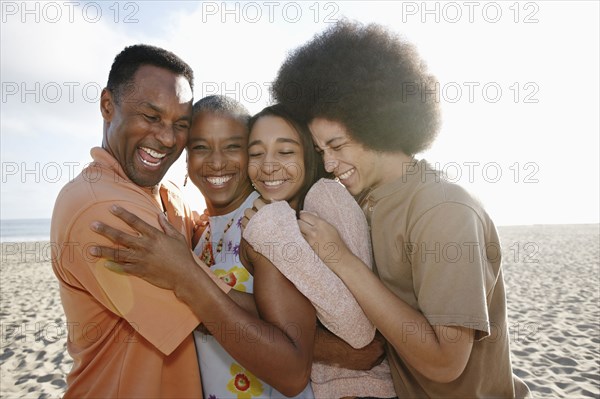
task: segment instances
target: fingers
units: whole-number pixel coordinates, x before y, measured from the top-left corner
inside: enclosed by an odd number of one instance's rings
[[[258,197],[253,203],[253,209],[254,207],[257,211],[261,209],[261,208],[269,203],[262,197]]]
[[[97,221],[91,224],[91,229],[103,236],[109,239],[113,242],[119,245],[127,246],[128,247],[134,245],[138,237],[135,237],[123,232],[122,231],[111,227],[101,222]]]
[[[134,214],[117,205],[113,205],[110,210],[114,215],[118,217],[125,222],[134,229],[143,235],[148,236],[153,236],[158,230],[141,219]]]
[[[196,224],[201,222],[201,216],[196,210],[192,210],[192,219],[194,222]]]
[[[319,217],[312,213],[305,211],[301,211],[299,221],[298,219],[298,224],[301,232],[306,239],[308,239],[308,236],[312,234],[312,235],[316,234],[315,227],[319,220],[321,220]]]
[[[99,258],[98,260],[103,262],[103,266],[112,271],[122,274],[129,274],[137,276],[142,276],[144,269],[135,263],[138,260],[135,256],[135,252],[130,251],[128,248],[112,248],[100,246],[91,246],[87,252],[94,257]]]
[[[182,234],[170,223],[165,215],[161,213],[159,216],[159,223],[163,229],[164,232],[169,236],[174,238],[181,239],[183,238]]]
[[[110,261],[105,261],[104,266],[108,269],[118,273],[123,274],[124,272],[123,266],[121,264]]]
[[[258,211],[254,208],[246,208],[244,212],[244,216],[242,219],[241,224],[243,229],[245,229],[248,224],[250,220],[257,212]]]
[[[244,212],[244,217],[248,219],[248,220],[252,218],[257,212],[257,209],[253,208],[246,208]]]
[[[206,210],[201,214],[199,213],[195,210],[193,210],[192,213],[192,217],[194,221],[195,224],[202,226],[206,226],[209,222],[209,217]]]
[[[301,232],[304,237],[307,238],[307,236],[311,231],[312,233],[312,228],[313,226],[309,224],[305,221],[301,219],[298,220],[298,225]]]
[[[121,274],[130,274],[136,276],[142,276],[141,270],[144,270],[132,264],[120,263],[108,260],[104,261],[104,267],[114,272]]]
[[[119,247],[115,248],[100,246],[91,246],[88,251],[91,256],[98,258],[102,258],[115,263],[128,263],[133,260],[132,256],[132,252],[127,248]]]
[[[321,218],[315,214],[307,211],[300,211],[300,219],[304,222],[309,225],[315,225]]]

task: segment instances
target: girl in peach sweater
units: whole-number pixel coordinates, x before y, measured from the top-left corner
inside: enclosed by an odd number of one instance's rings
[[[317,214],[337,227],[349,248],[367,265],[372,266],[371,247],[367,223],[362,211],[353,198],[342,185],[335,181],[327,179],[316,180],[319,176],[322,165],[316,153],[307,127],[290,117],[283,107],[275,105],[266,108],[251,119],[250,125],[248,174],[255,188],[271,204],[265,205],[260,199],[254,202],[260,209],[255,215],[253,211],[246,211],[251,218],[247,223],[241,247],[242,260],[248,269],[252,269],[250,259],[256,259],[259,253],[268,259],[313,305],[319,320],[326,328],[355,348],[363,347],[374,339],[375,329],[343,282],[325,265],[300,233],[297,222],[297,214],[300,209]],[[313,363],[311,377],[312,386],[316,398],[337,398],[349,396],[358,396],[386,398],[395,396],[388,363],[384,359],[383,363],[368,371],[349,370],[320,363]],[[262,301],[260,276],[255,278],[255,299],[260,310]],[[286,242],[271,242],[275,232],[287,238]],[[335,248],[331,248],[331,252],[319,255],[336,257]],[[266,297],[264,301],[273,302],[273,297]]]

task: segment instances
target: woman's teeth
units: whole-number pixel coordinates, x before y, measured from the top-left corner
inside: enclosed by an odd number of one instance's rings
[[[267,186],[276,186],[280,185],[284,183],[284,180],[277,180],[273,181],[264,181],[263,183]]]
[[[217,185],[217,186],[222,185],[228,182],[228,181],[232,179],[233,175],[229,175],[225,176],[222,176],[206,177],[206,179],[210,184]]]

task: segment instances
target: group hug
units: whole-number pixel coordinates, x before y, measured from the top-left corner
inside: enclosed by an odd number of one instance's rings
[[[193,98],[194,74],[190,65],[168,50],[144,44],[129,45],[115,57],[99,102],[103,125],[102,145],[91,149],[92,162],[58,194],[53,212],[51,232],[53,269],[58,281],[68,328],[67,349],[73,361],[64,398],[172,398],[239,399],[304,398],[531,398],[528,387],[512,371],[500,240],[495,225],[476,198],[417,156],[432,145],[441,126],[440,105],[434,93],[436,83],[414,46],[382,26],[342,20],[288,54],[272,83],[273,103],[252,116],[242,103],[223,95]],[[205,199],[206,210],[185,201],[178,187],[162,177],[185,151],[187,174],[179,183],[195,185]],[[464,249],[448,255],[447,247]]]

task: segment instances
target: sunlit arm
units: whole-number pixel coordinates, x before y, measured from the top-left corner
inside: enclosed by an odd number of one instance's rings
[[[361,260],[352,254],[341,240],[334,228],[313,214],[303,213],[299,225],[308,242],[319,242],[315,237],[320,237],[320,242],[335,243],[339,251],[336,257],[323,260],[342,280],[350,290],[370,320],[404,360],[426,377],[434,381],[444,383],[453,381],[462,374],[470,355],[474,333],[472,329],[450,326],[432,326],[424,315],[410,306],[395,295],[365,266]]]
[[[96,247],[90,249],[91,255],[108,260],[106,266],[113,270],[138,276],[157,286],[174,291],[175,295],[189,306],[205,327],[217,340],[240,364],[287,396],[295,396],[305,388],[309,380],[316,321],[314,308],[272,265],[262,262],[259,255],[252,258],[255,269],[255,297],[261,319],[254,314],[252,305],[247,303],[249,311],[237,305],[230,295],[245,302],[250,298],[241,294],[226,294],[229,288],[192,254],[184,237],[178,232],[161,216],[159,221],[166,234],[153,227],[121,208],[117,208],[112,212],[141,234],[133,236],[99,222],[91,226],[94,230],[110,239],[116,244],[116,248]]]
[[[254,295],[261,318],[237,305],[231,296],[245,299],[243,293],[236,294],[231,290],[227,296],[213,282],[195,263],[193,259],[185,263],[185,270],[190,271],[182,275],[174,290],[177,297],[188,305],[202,321],[205,328],[223,347],[232,357],[258,377],[268,383],[286,396],[295,396],[305,388],[309,381],[315,320],[314,310],[308,301],[292,292],[297,290],[272,266],[255,264]],[[299,320],[300,315],[305,313],[310,315]]]
[[[298,394],[306,387],[309,382],[312,363],[316,324],[316,312],[309,300],[301,294],[291,282],[265,257],[254,251],[246,241],[242,239],[240,253],[240,260],[254,274],[254,296],[257,308],[261,318],[270,325],[269,335],[263,334],[252,339],[264,341],[263,348],[252,355],[261,366],[255,374],[287,396],[294,396]]]

